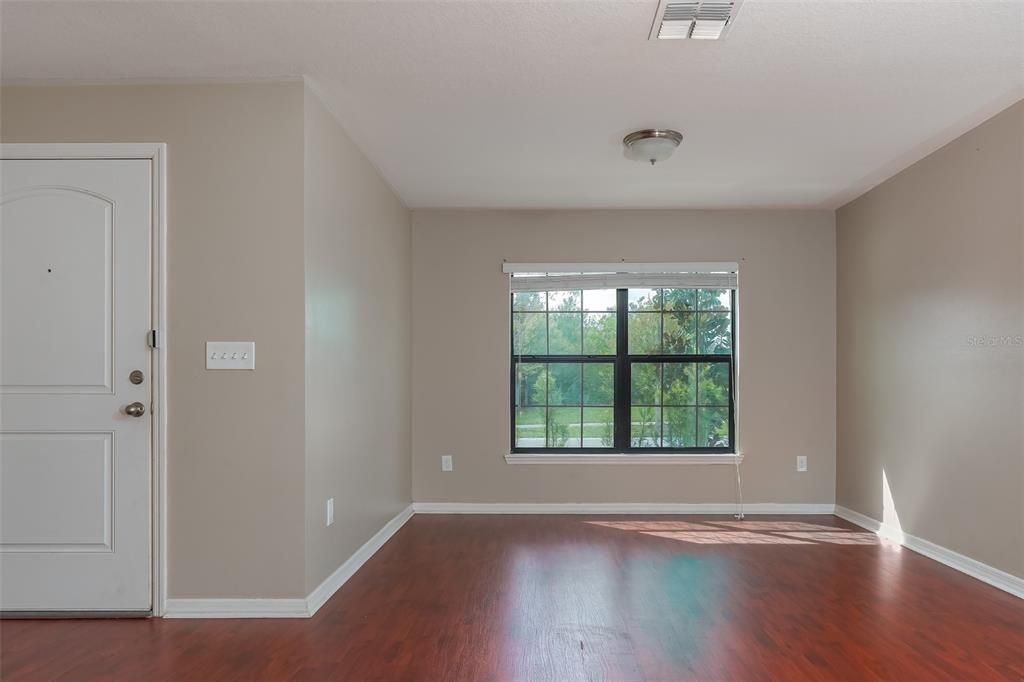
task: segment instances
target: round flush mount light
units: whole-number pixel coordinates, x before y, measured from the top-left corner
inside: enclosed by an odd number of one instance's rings
[[[633,160],[649,162],[652,166],[659,161],[664,161],[670,157],[683,138],[682,134],[674,130],[666,129],[643,129],[631,133],[622,138],[626,157]]]

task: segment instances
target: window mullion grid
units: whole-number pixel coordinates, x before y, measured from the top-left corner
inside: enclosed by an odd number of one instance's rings
[[[583,386],[584,376],[583,371],[584,365],[580,362],[579,369],[579,403],[580,407],[579,412],[580,420],[579,447],[584,448],[584,411],[583,406],[584,384]],[[585,348],[584,333],[584,319],[586,314],[583,299],[583,292],[581,289],[580,294],[580,355],[582,356]]]
[[[636,452],[664,450],[664,369],[666,363],[695,363],[695,435],[699,436],[701,399],[698,375],[701,364],[716,363],[727,364],[729,373],[729,446],[735,449],[735,384],[734,367],[736,312],[736,291],[731,291],[730,330],[733,349],[729,355],[707,354],[699,352],[691,354],[664,354],[664,318],[665,314],[664,291],[661,291],[659,314],[659,345],[663,353],[656,355],[630,355],[628,349],[628,289],[616,289],[616,352],[613,359],[609,356],[588,355],[570,356],[513,354],[512,380],[513,413],[518,399],[517,384],[519,363],[545,363],[545,449],[547,449],[550,417],[549,391],[550,385],[550,363],[580,363],[580,448],[584,448],[583,365],[593,362],[613,364],[614,380],[613,412],[614,416],[613,449],[622,452]],[[658,431],[659,445],[654,448],[635,448],[631,446],[631,365],[635,362],[659,362],[660,419]],[[545,325],[547,349],[550,352],[550,306],[545,300]],[[695,343],[700,344],[698,316],[701,307],[698,303],[694,308],[694,323]],[[708,452],[716,450],[695,442],[694,452]],[[581,351],[583,350],[584,312],[581,301]],[[510,432],[514,443],[516,434],[514,421]]]
[[[550,387],[550,364],[544,362],[544,376],[545,380],[544,387],[544,448],[550,447],[550,407],[549,403]]]
[[[579,404],[580,422],[579,447],[583,448],[584,424],[583,413],[584,409],[583,402],[583,392],[584,388],[583,384],[584,378],[583,371],[584,365],[580,362],[579,369]],[[582,343],[582,336],[581,338],[581,345]]]
[[[551,426],[549,397],[550,393],[550,363],[545,362],[544,367],[545,378],[544,433],[545,437],[544,444],[545,449],[551,447],[550,432]],[[550,346],[550,292],[545,292],[545,349],[548,355],[551,355]]]
[[[630,406],[630,370],[628,356],[628,289],[616,289],[616,346],[613,401],[614,405],[614,445],[616,450],[624,451],[630,446],[631,415]]]
[[[701,406],[700,395],[701,369],[702,364],[698,362],[694,364],[694,372],[693,374],[695,383],[694,392],[694,445],[700,447],[699,439],[701,414],[700,404]],[[698,328],[695,325],[695,330]],[[695,336],[695,341],[698,342]]]
[[[659,407],[654,410],[658,420],[657,429],[657,439],[655,443],[655,447],[662,447],[664,442],[664,363],[658,363],[658,375]],[[665,346],[664,342],[665,338],[664,333],[665,311],[665,293],[664,289],[658,289],[660,310],[659,321],[659,350],[664,354]]]

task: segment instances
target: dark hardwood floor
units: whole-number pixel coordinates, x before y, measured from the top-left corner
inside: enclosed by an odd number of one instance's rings
[[[835,517],[751,517],[740,523],[728,517],[415,516],[312,619],[304,620],[151,620],[0,621],[1,680],[397,680],[451,681],[695,680],[1024,680],[1024,602],[896,545],[887,544]]]

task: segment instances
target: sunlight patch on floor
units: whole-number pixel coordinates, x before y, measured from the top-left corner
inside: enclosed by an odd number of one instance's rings
[[[789,532],[783,534],[790,537],[794,537],[819,542],[835,544],[858,545],[875,545],[879,544],[878,538],[875,534],[867,532],[851,532],[838,529],[834,532]]]
[[[739,530],[756,531],[832,531],[834,530],[845,531],[844,529],[812,523],[799,521],[732,521],[714,522],[714,525],[735,528]]]
[[[788,545],[807,544],[814,544],[813,542],[785,536],[732,530],[734,531],[710,532],[654,532],[646,531],[642,534],[698,544],[784,544]]]
[[[621,530],[648,531],[676,531],[699,530],[709,530],[708,524],[682,521],[591,521],[590,524]]]
[[[874,533],[864,532],[839,527],[800,521],[680,521],[638,520],[634,521],[586,521],[587,524],[617,530],[636,532],[645,535],[704,545],[817,545],[821,544],[842,545],[879,545],[879,539]]]

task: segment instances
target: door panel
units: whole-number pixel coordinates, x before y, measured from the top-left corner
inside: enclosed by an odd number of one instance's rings
[[[112,550],[112,481],[113,433],[6,433],[0,435],[0,533],[3,551],[45,551],[49,552],[90,551],[108,552]],[[60,472],[59,478],[52,472]]]
[[[151,326],[151,161],[126,159],[0,160],[0,451],[0,609],[7,611],[148,611],[151,606],[151,380],[153,368],[147,336]],[[146,411],[140,416],[128,416],[124,406],[138,402]],[[145,373],[143,384],[131,384],[129,374],[137,368]]]
[[[113,308],[113,203],[88,192],[65,188],[48,188],[18,193],[3,202],[3,250],[0,265],[0,302],[3,312],[3,324],[0,330],[0,390],[7,392],[111,393],[112,389],[113,331],[111,327]]]

